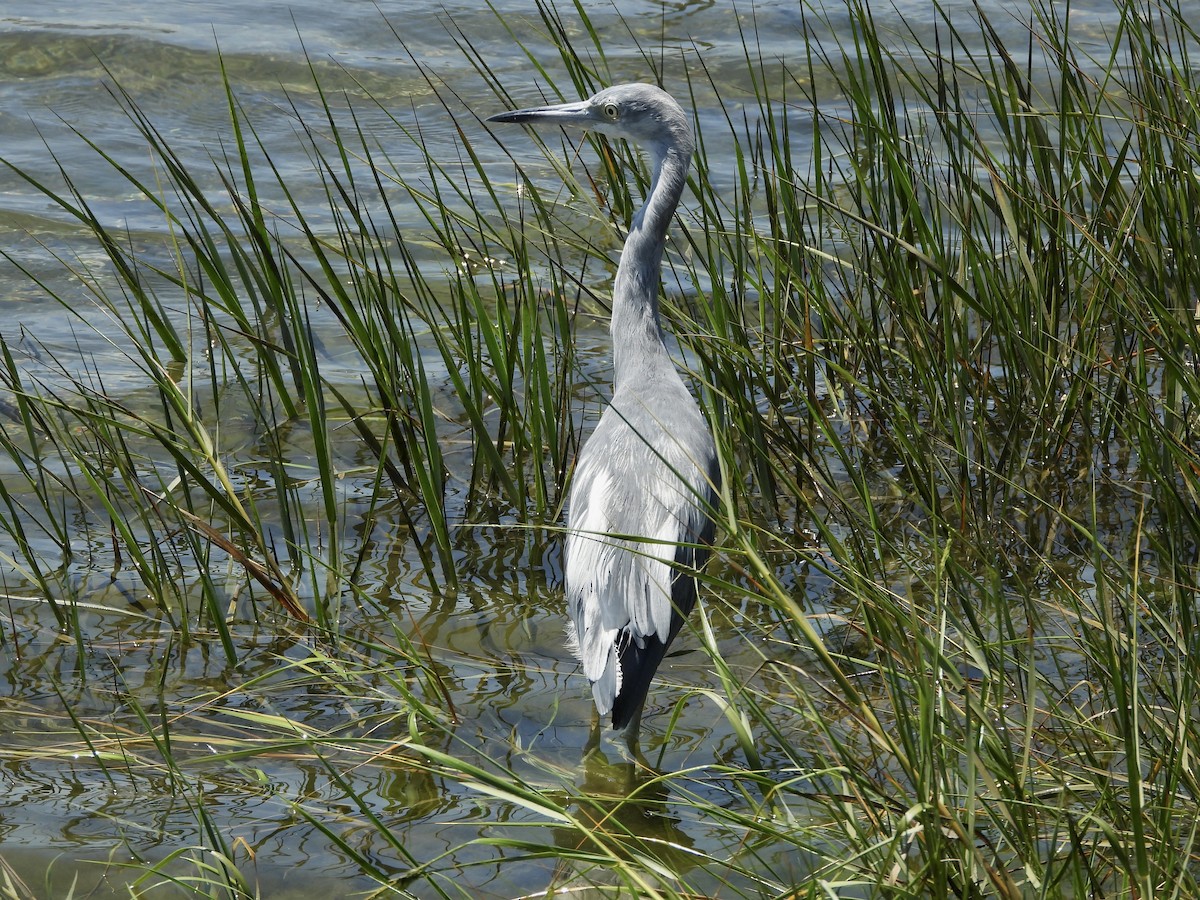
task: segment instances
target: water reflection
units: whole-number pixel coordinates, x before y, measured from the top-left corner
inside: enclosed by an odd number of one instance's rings
[[[683,829],[681,817],[672,814],[668,779],[641,764],[626,761],[612,762],[601,749],[586,756],[576,799],[570,808],[582,827],[553,829],[555,844],[564,851],[563,860],[555,870],[548,891],[631,887],[615,868],[601,869],[585,857],[602,846],[624,859],[650,859],[667,871],[681,877],[696,865],[693,838]],[[644,864],[638,864],[638,871],[645,873]]]

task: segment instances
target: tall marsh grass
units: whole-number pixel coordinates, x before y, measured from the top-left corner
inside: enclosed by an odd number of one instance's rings
[[[430,592],[455,597],[472,533],[497,528],[528,544],[529,567],[551,546],[582,429],[574,335],[582,316],[604,313],[605,296],[587,262],[614,250],[646,183],[632,150],[599,142],[574,157],[509,135],[521,197],[482,161],[483,124],[443,88],[439,114],[457,122],[457,148],[426,142],[420,121],[393,111],[387,135],[362,127],[357,105],[319,91],[294,112],[324,196],[296,196],[229,85],[230,141],[210,172],[192,172],[129,95],[113,94],[155,158],[155,181],[121,171],[170,226],[171,244],[148,247],[101,219],[77,171],[32,184],[90,232],[106,258],[100,272],[63,257],[91,298],[58,297],[83,329],[99,329],[139,384],[114,388],[101,365],[57,351],[35,366],[4,344],[0,548],[17,602],[42,604],[79,651],[89,639],[78,573],[120,570],[125,592],[177,642],[216,639],[233,670],[247,664],[246,630],[299,634],[304,648],[234,689],[329,691],[362,716],[353,727],[321,731],[267,705],[230,712],[220,692],[178,709],[132,690],[116,692],[141,735],[72,714],[56,749],[0,749],[3,758],[88,752],[100,768],[159,772],[193,810],[205,846],[164,859],[138,859],[138,888],[163,882],[198,896],[255,896],[246,855],[202,801],[207,777],[266,792],[261,766],[283,752],[317,760],[341,799],[332,818],[321,795],[279,794],[383,895],[469,896],[472,865],[541,865],[547,891],[666,896],[1195,896],[1198,878],[1196,582],[1200,485],[1196,440],[1200,94],[1191,62],[1200,45],[1183,11],[1169,4],[1118,3],[1102,57],[1073,38],[1077,20],[1053,3],[1032,4],[1025,41],[1007,44],[986,13],[942,15],[933,36],[882,32],[866,2],[852,2],[839,22],[806,8],[791,60],[762,60],[747,30],[743,95],[716,106],[729,76],[645,47],[647,70],[700,109],[697,163],[669,255],[665,309],[723,453],[722,535],[693,631],[711,655],[712,683],[692,686],[722,709],[736,753],[689,753],[697,768],[636,777],[590,768],[582,783],[525,747],[472,747],[432,649],[403,620],[384,638],[355,628],[355,608],[382,603],[358,583],[376,528],[399,528]],[[420,859],[345,777],[360,765],[409,773],[417,811],[441,793],[471,792],[510,825],[463,837],[455,853]],[[541,26],[562,52],[554,66],[528,51],[545,89],[571,99],[612,81],[600,35],[578,5],[568,14],[541,4]],[[529,86],[503,83],[462,34],[457,37],[491,95],[470,98],[469,110],[502,109]],[[659,823],[673,816],[709,823],[722,838],[702,851]],[[424,148],[425,170],[402,172],[386,151],[397,140]],[[428,224],[420,238],[399,227],[395,204],[415,204]],[[715,184],[720,146],[735,148],[734,183]],[[679,711],[661,716],[667,743],[684,740]],[[758,658],[752,666],[727,663],[729,641]],[[431,272],[423,239],[445,260]]]

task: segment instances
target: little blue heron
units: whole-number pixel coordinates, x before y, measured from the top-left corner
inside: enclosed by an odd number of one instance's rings
[[[590,748],[599,742],[599,718],[611,713],[613,729],[624,729],[627,744],[635,753],[642,712],[651,679],[697,598],[695,571],[703,567],[714,532],[713,516],[720,476],[714,440],[696,402],[685,385],[665,345],[659,314],[660,270],[667,230],[682,194],[694,146],[687,115],[669,93],[648,84],[626,84],[607,89],[582,102],[522,109],[490,116],[489,122],[576,127],[630,140],[650,152],[653,179],[646,201],[634,217],[621,255],[613,287],[611,325],[614,365],[612,400],[579,455],[569,495],[565,574],[569,616],[568,637],[591,684],[597,713]]]

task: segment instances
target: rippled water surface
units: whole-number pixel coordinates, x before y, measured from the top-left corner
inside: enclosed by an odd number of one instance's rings
[[[464,526],[454,540],[464,584],[452,594],[433,591],[405,533],[353,478],[337,487],[349,521],[346,549],[363,555],[357,581],[364,598],[344,608],[345,646],[316,648],[329,662],[377,673],[353,678],[354,692],[332,690],[339,680],[314,670],[311,637],[275,627],[239,627],[232,636],[241,665],[234,670],[214,641],[178,638],[141,600],[138,586],[118,567],[86,564],[111,552],[95,527],[77,551],[78,643],[64,639],[44,604],[0,602],[0,721],[13,750],[0,776],[0,855],[53,897],[74,883],[98,896],[127,896],[125,863],[208,846],[204,821],[250,858],[263,896],[330,896],[364,889],[361,859],[399,873],[452,852],[477,896],[511,896],[543,889],[553,872],[547,862],[494,865],[482,846],[462,852],[464,842],[496,825],[497,805],[485,795],[400,764],[378,765],[358,739],[406,735],[394,679],[408,676],[385,665],[395,628],[414,639],[434,659],[456,738],[443,749],[485,748],[533,783],[552,786],[565,779],[619,792],[628,776],[622,768],[576,767],[590,718],[587,690],[564,646],[558,549],[553,534]],[[562,84],[569,84],[526,4],[499,0],[496,14],[475,2],[171,2],[132,0],[81,4],[6,0],[0,8],[0,156],[32,177],[58,184],[60,166],[101,219],[149,248],[170,237],[163,221],[86,144],[93,141],[118,163],[153,179],[145,145],[111,95],[119,84],[188,165],[207,177],[231,140],[223,67],[257,135],[291,187],[319,213],[324,189],[297,135],[297,111],[320,113],[311,70],[328,92],[373,96],[400,122],[419,125],[426,150],[448,160],[461,152],[456,127],[430,89],[430,80],[483,117],[496,103],[457,42],[468,40],[514,97],[536,102],[542,82],[500,23],[518,31]],[[616,74],[631,81],[649,77],[641,48],[661,49],[668,76],[684,63],[697,74],[701,57],[721,96],[697,78],[697,115],[713,128],[713,181],[732,185],[737,177],[721,110],[737,119],[749,103],[742,29],[752,30],[768,66],[799,59],[805,49],[798,3],[705,3],[620,0],[585,3]],[[70,269],[103,261],[95,241],[23,179],[4,168],[0,180],[0,337],[19,353],[73,352],[104,375],[106,391],[136,399],[139,373],[49,295],[79,299],[83,322],[94,316]],[[736,740],[713,699],[684,686],[718,689],[709,659],[685,635],[652,697],[648,741],[666,769],[739,762]],[[668,795],[638,831],[678,847],[678,869],[697,867],[723,833]],[[119,739],[163,723],[139,718],[139,709],[185,715],[170,751],[186,778],[164,764],[125,756]],[[733,671],[749,678],[757,659],[739,638],[756,612],[712,606],[711,625]],[[913,41],[933,34],[928,3],[880,4],[880,24]],[[606,378],[607,334],[601,325],[580,329],[585,380]],[[1075,3],[1080,32],[1101,48],[1115,19],[1108,4]],[[788,583],[817,610],[840,607],[823,579],[797,566]],[[339,751],[306,752],[303,731],[282,738],[281,721],[343,738]],[[497,144],[478,139],[474,144],[499,183],[512,183],[512,165]],[[358,125],[388,147],[393,118],[364,102]],[[420,247],[429,226],[415,207],[397,203],[398,227]],[[78,751],[90,718],[120,721],[91,757]],[[224,753],[258,729],[278,746],[243,761]],[[351,363],[338,373],[338,346],[329,344],[326,374],[353,392],[361,374]],[[349,432],[337,450],[347,472],[366,464],[368,455]],[[422,264],[435,274],[455,264],[430,240]],[[396,140],[396,167],[423,165],[412,142]],[[831,41],[841,14],[833,5],[812,39]],[[565,838],[540,824],[519,836],[549,845]],[[724,784],[705,778],[692,789],[721,803]],[[655,744],[666,717],[679,716],[668,745]],[[1019,37],[1023,25],[997,9],[997,22]],[[231,415],[225,436],[233,445],[247,439]],[[430,386],[454,407],[449,376]],[[527,812],[505,805],[506,825],[520,825]],[[1,570],[8,591],[26,589],[14,571]],[[355,510],[374,514],[370,528],[354,525]],[[371,817],[385,821],[395,843],[385,842]],[[325,833],[334,824],[353,853]],[[774,860],[780,872],[806,860]],[[563,21],[579,27],[564,3]]]

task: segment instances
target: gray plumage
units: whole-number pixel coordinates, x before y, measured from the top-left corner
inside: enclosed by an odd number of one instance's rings
[[[714,532],[713,512],[720,477],[714,441],[697,404],[683,382],[665,346],[658,308],[660,273],[666,233],[681,196],[694,147],[687,116],[670,94],[650,85],[630,84],[611,87],[582,102],[505,112],[487,121],[580,127],[631,140],[649,152],[654,177],[645,203],[635,216],[623,248],[613,288],[611,329],[614,358],[613,400],[580,453],[570,490],[565,572],[571,640],[589,680],[599,715],[612,715],[613,728],[626,728],[629,742],[634,745],[650,680],[696,599],[696,583],[689,571],[703,567]]]

